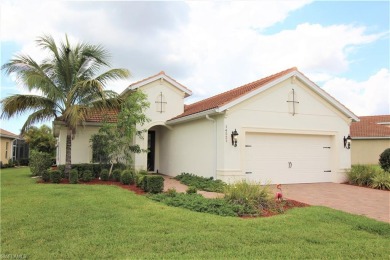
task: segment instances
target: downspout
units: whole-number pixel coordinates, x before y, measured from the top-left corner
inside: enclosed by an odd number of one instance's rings
[[[214,170],[215,168],[214,175],[214,179],[218,178],[217,177],[217,165],[218,155],[217,138],[217,125],[216,120],[210,117],[208,116],[210,115],[207,115],[205,116],[207,120],[212,121],[215,125],[215,157]]]

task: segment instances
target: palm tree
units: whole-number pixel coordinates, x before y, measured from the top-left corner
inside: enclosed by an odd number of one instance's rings
[[[17,81],[29,89],[38,91],[43,95],[12,95],[1,100],[2,110],[1,118],[8,119],[13,116],[27,112],[31,112],[20,132],[24,133],[32,124],[53,119],[61,121],[67,127],[65,173],[69,173],[71,166],[71,141],[76,132],[78,126],[82,125],[91,112],[102,112],[108,109],[118,109],[123,101],[115,92],[104,90],[107,83],[112,80],[125,79],[131,75],[127,69],[110,69],[101,73],[104,68],[109,68],[108,57],[108,52],[101,46],[79,43],[75,45],[70,44],[66,34],[65,41],[58,45],[50,35],[44,35],[37,39],[37,45],[48,52],[48,57],[39,63],[27,55],[17,55],[0,68],[8,75],[12,73],[16,75]]]

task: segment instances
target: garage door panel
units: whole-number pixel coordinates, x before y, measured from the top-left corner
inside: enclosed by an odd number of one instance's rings
[[[331,140],[330,136],[282,134],[256,134],[250,133],[246,135],[245,160],[245,171],[247,180],[276,183],[302,183],[327,182],[331,180],[330,172],[331,168],[331,150],[330,146]]]

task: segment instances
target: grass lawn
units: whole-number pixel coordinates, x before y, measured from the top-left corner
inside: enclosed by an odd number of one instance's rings
[[[390,252],[390,225],[363,217],[353,215],[322,207],[313,207],[293,209],[282,215],[268,218],[244,219],[193,212],[185,209],[169,207],[115,186],[44,184],[36,184],[36,180],[29,177],[29,168],[1,170],[1,258],[5,258],[9,255],[22,255],[30,259],[97,259],[106,258],[129,259],[135,258],[176,259],[215,259],[238,258],[247,259],[300,258],[365,258],[388,259]]]

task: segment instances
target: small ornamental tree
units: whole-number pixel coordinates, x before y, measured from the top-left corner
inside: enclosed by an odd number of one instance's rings
[[[390,148],[387,148],[380,154],[379,163],[381,167],[384,171],[390,172]]]
[[[145,129],[138,129],[151,120],[143,113],[149,106],[146,94],[139,91],[134,91],[127,97],[118,114],[117,123],[110,123],[104,122],[98,133],[93,135],[90,140],[93,152],[93,161],[101,163],[111,163],[110,176],[114,163],[124,163],[129,166],[132,161],[132,154],[136,153],[147,152],[147,150],[141,149],[138,144],[133,144],[134,137],[138,137],[143,139],[143,134],[148,131]]]

